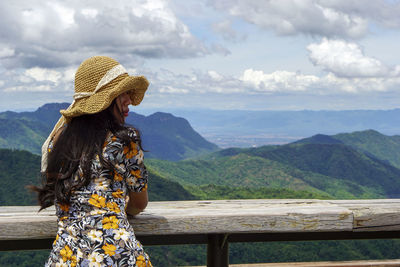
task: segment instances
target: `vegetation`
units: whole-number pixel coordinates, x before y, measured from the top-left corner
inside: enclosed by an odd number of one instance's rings
[[[145,161],[149,171],[149,197],[151,201],[227,199],[288,198],[348,199],[353,198],[384,198],[398,196],[400,192],[399,150],[400,136],[387,137],[375,131],[368,131],[330,136],[318,135],[288,145],[241,149],[231,148],[204,155],[197,159],[191,159],[174,162],[160,159],[166,158],[176,160],[215,150],[215,146],[205,143],[186,121],[168,114],[157,113],[147,117],[136,115],[132,118],[144,136],[150,136],[149,143],[144,142],[144,146],[154,158]],[[400,247],[400,240],[350,240],[344,241],[275,242],[255,243],[230,243],[230,263],[238,263],[338,260],[374,259],[384,259],[397,258]],[[0,149],[0,205],[32,205],[36,203],[35,197],[25,189],[26,185],[39,183],[40,157],[27,151],[4,149]],[[39,149],[44,137],[58,116],[54,111],[60,107],[56,105],[45,105],[36,112],[16,113],[10,112],[0,113],[0,146],[22,147],[30,150]],[[180,246],[163,246],[145,247],[155,266],[205,265],[206,261],[206,245],[182,245]],[[42,266],[48,255],[49,251],[0,252],[0,266]],[[4,125],[15,125],[15,133]]]
[[[379,159],[398,168],[400,167],[400,135],[390,136],[384,135],[374,130],[367,130],[365,131],[360,131],[349,133],[344,133],[333,135],[332,136],[319,134],[295,142],[293,143],[312,144],[342,144],[347,145],[356,149],[363,153],[365,153],[372,157]]]
[[[259,188],[249,187],[239,187],[221,186],[210,184],[211,185],[195,186],[185,186],[186,189],[197,198],[203,200],[237,199],[333,199],[330,195],[326,194],[300,190],[298,191],[290,189],[284,188],[275,188],[263,187]]]

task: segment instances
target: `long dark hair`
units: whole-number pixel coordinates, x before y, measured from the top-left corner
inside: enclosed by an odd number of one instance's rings
[[[102,147],[109,132],[120,138],[126,146],[131,140],[126,131],[127,127],[120,123],[113,113],[113,110],[116,106],[115,99],[108,109],[95,114],[83,115],[73,118],[62,131],[54,144],[52,149],[48,156],[48,166],[46,170],[42,175],[43,179],[43,183],[42,187],[29,187],[38,193],[38,198],[41,210],[54,204],[55,201],[60,204],[69,204],[70,198],[73,191],[89,184],[91,180],[91,169],[92,161],[97,154],[103,166],[109,167],[102,157]],[[137,141],[141,147],[140,133],[135,129],[137,136]],[[75,177],[79,167],[82,175]]]

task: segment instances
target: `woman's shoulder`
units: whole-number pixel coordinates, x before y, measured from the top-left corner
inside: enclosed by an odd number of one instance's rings
[[[125,127],[125,128],[115,133],[110,132],[107,136],[105,141],[104,146],[111,144],[119,143],[120,144],[124,144],[131,141],[135,141],[138,137],[138,135],[137,130],[133,127]]]
[[[125,128],[127,129],[126,130],[129,137],[137,139],[136,138],[138,137],[138,133],[136,129],[134,127],[130,126],[129,126]]]

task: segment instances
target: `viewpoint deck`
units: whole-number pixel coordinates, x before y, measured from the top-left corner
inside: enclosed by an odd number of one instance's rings
[[[214,266],[225,266],[229,242],[270,241],[281,240],[322,240],[372,238],[400,238],[400,199],[354,200],[327,200],[264,199],[260,200],[223,200],[201,201],[150,202],[147,209],[139,215],[130,219],[138,238],[146,245],[187,244],[208,243],[208,262],[216,262]],[[57,229],[56,218],[53,207],[38,213],[36,206],[2,206],[0,210],[0,250],[49,248]]]

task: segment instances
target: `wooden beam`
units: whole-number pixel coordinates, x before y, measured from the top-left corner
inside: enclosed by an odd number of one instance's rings
[[[346,238],[347,232],[349,240],[358,233],[363,233],[372,232],[371,236],[379,237],[379,233],[389,232],[394,233],[400,232],[400,199],[364,200],[292,200],[263,199],[261,200],[234,200],[198,201],[150,202],[147,209],[138,216],[130,218],[130,222],[135,230],[137,236],[150,239],[155,236],[174,236],[178,239],[185,235],[201,237],[204,242],[204,236],[211,234],[228,234],[232,235],[249,234],[274,234],[284,236],[288,234],[310,235],[310,239],[314,233],[333,234]],[[0,208],[0,241],[13,240],[51,239],[55,237],[57,225],[53,207],[39,213],[37,206],[8,206]]]

